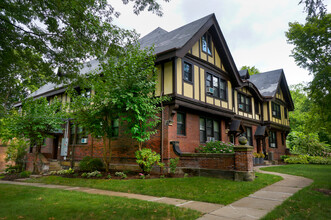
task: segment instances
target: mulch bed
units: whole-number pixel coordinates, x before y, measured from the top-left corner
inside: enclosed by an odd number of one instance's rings
[[[18,173],[16,174],[7,174],[0,180],[4,180],[13,181],[13,180],[21,178]]]
[[[322,193],[326,195],[331,196],[331,190],[327,189],[319,188],[318,189],[314,189],[314,190]]]

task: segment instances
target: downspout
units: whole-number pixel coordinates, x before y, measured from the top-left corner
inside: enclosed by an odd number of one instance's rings
[[[160,133],[161,137],[160,151],[161,157],[161,163],[163,163],[164,159],[163,155],[164,145],[163,147],[164,137],[163,133],[164,131],[164,118],[163,113],[164,115],[163,107],[163,103],[161,100],[161,135]],[[162,101],[163,92],[162,90],[161,95],[161,99]],[[162,171],[164,170],[160,167],[160,172],[163,173]]]
[[[77,126],[78,128],[77,124],[74,124],[75,128],[75,131],[73,143],[71,153],[71,167],[73,170],[74,166],[74,162],[75,148],[77,137],[77,129],[78,131]]]

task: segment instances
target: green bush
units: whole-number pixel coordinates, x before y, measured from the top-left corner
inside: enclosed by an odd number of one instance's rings
[[[26,178],[30,177],[31,173],[30,171],[24,171],[22,172],[18,175],[22,178]]]
[[[231,143],[226,143],[222,141],[209,141],[211,142],[207,142],[205,146],[202,145],[197,148],[196,149],[197,152],[202,153],[234,153],[233,147],[235,146]]]
[[[179,158],[173,158],[175,159],[170,159],[170,166],[169,164],[170,168],[170,172],[174,174],[175,174],[176,169],[179,161]]]
[[[314,156],[310,156],[312,157],[309,157],[309,163],[312,164],[331,164],[331,158],[329,157]]]
[[[291,156],[287,155],[283,155],[279,157],[282,159],[280,160],[285,161],[285,159],[289,158]]]
[[[160,163],[160,155],[148,148],[143,148],[143,149],[139,151],[138,149],[135,154],[137,159],[136,161],[142,170],[144,174],[149,174],[151,171],[154,164],[156,164],[162,167],[165,165],[162,163]]]
[[[123,172],[117,172],[116,171],[115,176],[121,177],[119,178],[123,179],[127,178],[127,175]]]
[[[6,162],[11,161],[11,162],[15,162],[15,169],[19,172],[23,171],[25,168],[25,160],[26,150],[28,147],[28,143],[25,141],[21,139],[14,139],[16,140],[12,140],[6,152],[6,159],[5,157]]]
[[[19,167],[21,166],[14,165],[16,166],[10,165],[6,165],[5,173],[8,174],[10,174],[19,173],[21,168]]]
[[[79,169],[82,171],[92,172],[96,170],[102,170],[103,166],[103,165],[102,161],[98,158],[92,158],[88,156],[85,156],[82,161],[80,161],[79,165]]]
[[[309,162],[308,160],[309,156],[307,155],[298,155],[300,156],[296,156],[290,157],[284,160],[286,163],[295,164],[308,164]]]

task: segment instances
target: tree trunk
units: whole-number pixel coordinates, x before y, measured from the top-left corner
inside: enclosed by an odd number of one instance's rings
[[[108,153],[107,143],[106,138],[107,140],[106,135],[107,134],[104,134],[103,139],[103,144],[104,148],[103,153],[103,159],[106,171],[107,172],[109,172],[109,168]]]
[[[37,162],[38,156],[40,152],[41,146],[38,146],[37,144],[35,151],[35,155],[33,163],[33,173],[38,174],[39,174],[40,170],[39,169],[39,165],[38,167]]]

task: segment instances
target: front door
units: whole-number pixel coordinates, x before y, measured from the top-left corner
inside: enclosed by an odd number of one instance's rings
[[[57,160],[58,154],[59,138],[59,136],[55,135],[53,141],[53,151],[52,156],[53,154],[52,159],[53,159]]]

